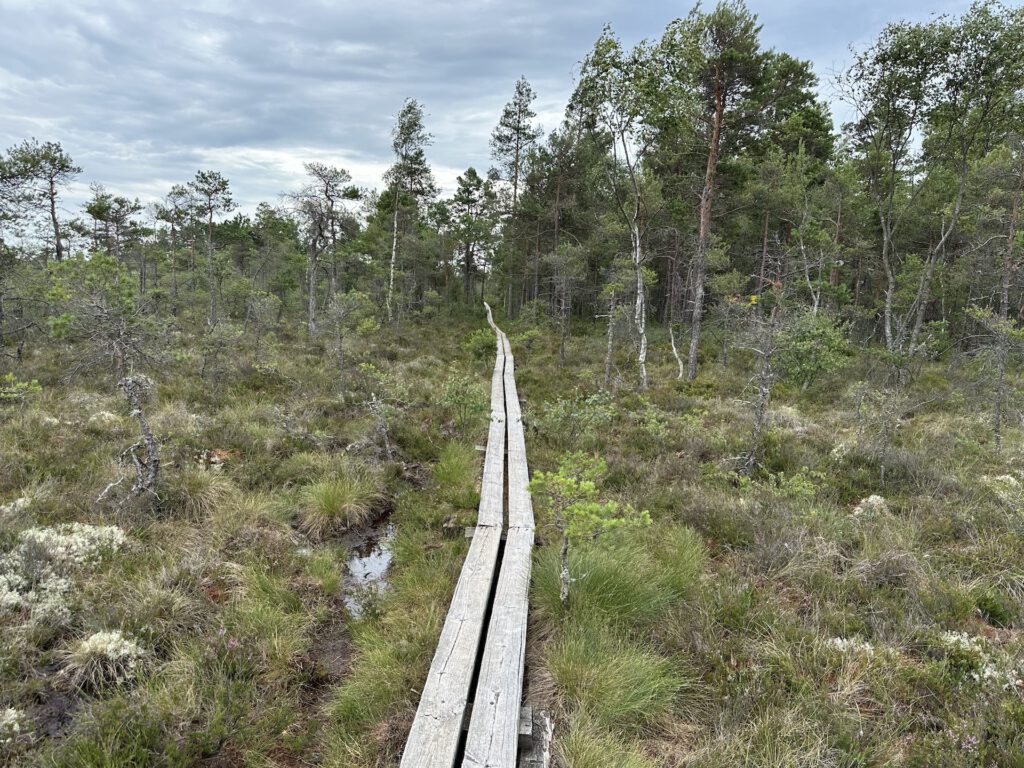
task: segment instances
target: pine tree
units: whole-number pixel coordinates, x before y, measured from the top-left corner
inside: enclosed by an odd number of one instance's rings
[[[506,104],[498,123],[492,133],[490,144],[493,158],[499,163],[506,179],[512,186],[511,214],[515,216],[518,206],[518,199],[528,154],[543,131],[531,122],[536,115],[531,106],[537,96],[524,75],[516,83],[512,100]]]
[[[399,213],[403,203],[403,194],[408,200],[407,205],[414,213],[418,212],[421,203],[437,195],[437,187],[425,155],[425,148],[432,143],[432,136],[425,130],[423,107],[416,99],[407,99],[397,117],[395,126],[392,132],[392,146],[396,160],[385,176],[385,182],[392,188],[393,204],[392,240],[386,300],[386,315],[389,322],[393,316],[394,285],[398,253],[399,229]]]

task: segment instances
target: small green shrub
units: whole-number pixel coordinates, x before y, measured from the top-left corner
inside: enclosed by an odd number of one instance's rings
[[[465,432],[477,424],[488,411],[489,405],[489,399],[478,378],[453,372],[446,380],[442,388],[440,403],[455,421],[460,431]]]
[[[848,344],[843,330],[830,315],[822,312],[815,313],[807,312],[798,317],[785,331],[780,333],[780,351],[778,357],[778,366],[787,379],[806,388],[810,383],[824,375],[838,370],[844,361]]]
[[[488,328],[481,328],[471,333],[463,343],[463,348],[470,354],[473,359],[480,361],[489,360],[493,360],[496,355],[497,349],[497,340],[493,331]]]
[[[615,414],[615,408],[611,395],[603,391],[588,395],[584,395],[578,391],[568,398],[559,398],[553,402],[545,403],[534,418],[534,425],[545,440],[556,447],[580,448],[594,445],[600,441],[602,433],[611,425]]]

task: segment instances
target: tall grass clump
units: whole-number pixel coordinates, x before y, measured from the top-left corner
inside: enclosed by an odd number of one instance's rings
[[[555,546],[544,547],[537,553],[532,585],[531,608],[534,616],[556,624],[567,619],[586,624],[604,623],[626,628],[651,626],[660,620],[669,608],[688,596],[706,561],[704,545],[696,533],[686,527],[660,528],[656,530],[630,531],[617,540],[587,542],[576,547],[571,554],[571,565],[574,578],[569,606],[565,609],[560,602],[559,554]]]
[[[97,692],[105,688],[130,682],[136,676],[146,655],[146,651],[132,639],[115,630],[94,633],[73,645],[63,656],[63,673],[73,686],[87,692]]]
[[[687,673],[669,659],[628,642],[607,629],[591,626],[578,626],[572,628],[546,649],[545,660],[566,708],[584,713],[598,725],[615,733],[636,736],[651,732],[659,722],[667,720],[676,710],[680,697],[693,683]]]
[[[478,454],[473,446],[452,441],[445,446],[433,470],[434,479],[442,499],[458,509],[474,509],[478,506],[480,497],[477,481],[478,463]]]
[[[573,717],[566,734],[561,739],[557,754],[565,768],[657,768],[657,763],[643,753],[638,746],[615,737],[595,726],[585,714],[578,714]]]
[[[161,482],[158,491],[161,509],[165,514],[191,521],[197,521],[210,518],[216,511],[235,491],[235,487],[231,480],[217,472],[187,468],[173,474],[168,474]]]
[[[300,498],[299,527],[312,538],[318,539],[369,523],[380,509],[386,497],[381,476],[366,469],[351,464],[342,468],[336,476],[316,482],[304,488]]]

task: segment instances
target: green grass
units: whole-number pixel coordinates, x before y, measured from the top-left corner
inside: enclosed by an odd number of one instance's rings
[[[557,687],[564,707],[584,713],[598,725],[621,735],[634,736],[651,732],[660,722],[670,717],[681,702],[680,698],[693,684],[692,678],[681,668],[664,658],[603,629],[592,627],[568,629],[565,635],[550,644],[545,653],[545,661]]]
[[[115,456],[135,439],[135,425],[110,381],[63,378],[70,367],[64,347],[44,347],[26,359],[24,374],[40,380],[44,391],[13,418],[0,417],[0,507],[24,495],[31,503],[0,523],[0,557],[18,544],[18,531],[76,521],[122,527],[128,540],[118,552],[68,574],[67,621],[50,625],[18,611],[0,612],[0,708],[23,712],[31,734],[0,754],[20,766],[193,766],[206,758],[261,767],[299,762],[367,766],[397,754],[437,635],[466,542],[440,533],[446,509],[476,506],[477,432],[458,445],[440,435],[446,415],[433,398],[451,365],[471,370],[459,343],[462,321],[434,334],[431,350],[410,349],[407,331],[377,333],[372,345],[353,340],[349,349],[351,368],[373,361],[373,377],[352,376],[341,393],[331,359],[287,335],[267,341],[263,370],[226,358],[218,382],[195,377],[197,339],[177,336],[158,373],[148,416],[161,443],[162,472],[157,495],[123,505],[95,503],[100,491],[119,476]],[[392,586],[358,624],[345,620],[346,553],[333,538],[391,508],[397,525]],[[130,675],[105,656],[80,648],[82,640],[102,631],[119,631],[145,651]],[[374,418],[364,407],[372,392],[385,401],[396,462],[383,462]],[[47,712],[67,710],[61,739],[45,736]],[[435,477],[453,479],[444,498],[435,490],[433,466],[443,450],[447,461]],[[201,461],[211,451],[225,458],[215,467]],[[343,729],[329,724],[330,713],[340,713]]]
[[[434,480],[443,500],[459,510],[476,510],[480,498],[478,476],[480,461],[480,456],[473,445],[454,442],[445,445],[433,469]]]
[[[612,423],[590,442],[609,463],[604,493],[650,511],[655,525],[641,534],[613,534],[575,546],[571,561],[573,580],[568,611],[559,605],[555,536],[541,524],[531,596],[535,630],[531,644],[533,696],[557,712],[556,750],[567,765],[817,766],[1021,764],[1021,696],[1013,689],[971,677],[1019,667],[1024,619],[1021,580],[1009,563],[1020,561],[1021,504],[1005,502],[986,478],[1018,473],[1019,454],[994,454],[984,400],[973,400],[976,384],[941,364],[927,365],[906,394],[907,403],[929,403],[904,416],[884,456],[874,441],[879,416],[861,403],[865,386],[873,388],[866,359],[852,354],[846,369],[808,389],[779,386],[771,410],[761,465],[750,481],[734,475],[750,437],[750,357],[734,353],[726,367],[709,355],[697,382],[676,381],[673,361],[653,329],[649,361],[652,389],[639,394],[625,345],[616,357]],[[579,384],[590,392],[603,373],[603,349],[596,335],[571,337],[567,367],[559,369],[555,351],[542,344],[516,361],[527,413],[536,414]],[[985,661],[955,662],[941,643],[947,631],[989,638]],[[557,467],[561,448],[542,434],[529,433],[528,453],[534,470]],[[860,516],[854,508],[874,493],[887,499],[884,513]],[[677,689],[673,696],[655,695],[663,672]],[[634,695],[659,717],[637,719]]]
[[[573,622],[609,624],[627,628],[648,628],[660,620],[673,605],[677,605],[691,593],[705,560],[703,544],[691,529],[677,527],[660,526],[652,530],[607,535],[609,540],[573,547],[569,564],[574,581],[571,587],[569,613]],[[532,588],[532,611],[536,618],[556,625],[568,618],[560,603],[557,548],[550,546],[542,549],[537,555]]]
[[[611,735],[606,730],[595,724],[584,714],[578,713],[573,716],[558,749],[559,757],[566,768],[656,768],[658,764],[655,760],[644,754],[636,741],[624,740]]]
[[[378,475],[366,469],[351,465],[341,470],[336,476],[313,483],[302,490],[298,515],[300,528],[315,540],[369,523],[379,511],[386,497],[381,479]]]
[[[615,355],[610,421],[582,438],[609,462],[601,495],[651,512],[652,526],[573,543],[570,608],[558,601],[556,538],[539,508],[528,654],[528,699],[556,719],[554,752],[568,768],[667,768],[671,766],[1022,766],[1024,700],[1007,675],[1024,676],[1023,505],[991,478],[1019,474],[1022,428],[1008,427],[1003,456],[993,452],[983,387],[969,369],[928,362],[905,396],[911,405],[883,456],[873,440],[878,415],[860,401],[872,375],[868,359],[855,352],[845,370],[805,391],[783,385],[775,394],[761,465],[749,481],[734,474],[749,439],[751,357],[737,352],[724,367],[710,345],[697,382],[678,381],[662,330],[651,328],[650,390],[637,391],[633,355],[624,343]],[[95,503],[100,491],[119,476],[114,457],[135,439],[133,424],[110,382],[64,379],[70,364],[63,347],[41,347],[18,374],[42,382],[40,397],[0,422],[0,506],[25,496],[31,504],[0,521],[0,556],[15,548],[21,530],[74,522],[122,526],[128,541],[118,552],[68,574],[67,621],[34,621],[20,610],[0,613],[0,709],[16,708],[40,728],[48,708],[69,707],[64,736],[21,743],[16,764],[30,766],[194,765],[206,757],[253,766],[301,764],[390,768],[396,765],[467,545],[464,537],[445,537],[445,520],[473,521],[485,426],[454,440],[437,396],[452,367],[486,380],[490,362],[474,362],[460,342],[481,323],[476,319],[384,330],[354,343],[344,389],[323,349],[283,335],[265,348],[266,371],[225,360],[223,382],[196,380],[196,339],[180,336],[159,375],[151,416],[165,459],[158,496],[122,506]],[[540,431],[547,403],[600,390],[605,339],[580,325],[562,369],[550,334],[529,335],[529,352],[515,348],[531,470],[557,467],[564,447]],[[390,584],[357,621],[344,618],[346,552],[337,538],[388,508],[395,529]],[[130,679],[75,651],[81,639],[116,629],[146,650]],[[366,402],[372,392],[384,397],[396,461],[387,463]],[[195,457],[213,449],[228,456],[220,470],[200,469]],[[886,498],[885,510],[865,517],[854,510],[873,493]],[[978,651],[949,646],[949,632],[982,639]],[[117,419],[89,419],[107,410]]]

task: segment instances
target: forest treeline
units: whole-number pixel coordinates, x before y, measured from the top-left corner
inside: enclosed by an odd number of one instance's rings
[[[1021,122],[1024,105],[1024,9],[979,1],[961,16],[891,24],[821,91],[834,91],[852,117],[837,133],[810,63],[762,45],[757,17],[741,2],[727,1],[671,22],[661,34],[628,49],[607,27],[585,58],[562,124],[545,135],[536,121],[531,84],[521,77],[492,134],[492,169],[467,168],[451,197],[441,197],[427,158],[431,140],[423,105],[410,98],[398,113],[392,134],[394,162],[376,191],[357,187],[346,169],[315,161],[279,200],[261,203],[253,214],[236,213],[230,181],[214,170],[201,170],[150,206],[93,183],[88,201],[69,216],[62,201],[84,172],[59,142],[29,139],[8,149],[0,162],[0,349],[14,359],[37,337],[114,338],[100,355],[130,365],[133,327],[152,323],[204,330],[205,335],[264,334],[285,325],[338,338],[370,319],[392,323],[490,295],[513,318],[527,315],[560,329],[563,342],[572,322],[602,323],[610,349],[632,348],[640,386],[647,385],[648,326],[666,326],[681,378],[698,376],[708,329],[753,330],[763,376],[770,380],[776,353],[798,333],[806,345],[840,336],[880,347],[899,379],[911,371],[913,360],[967,345],[994,350],[999,382],[1010,365],[1024,308],[1019,271],[1020,211],[1024,180]]]

